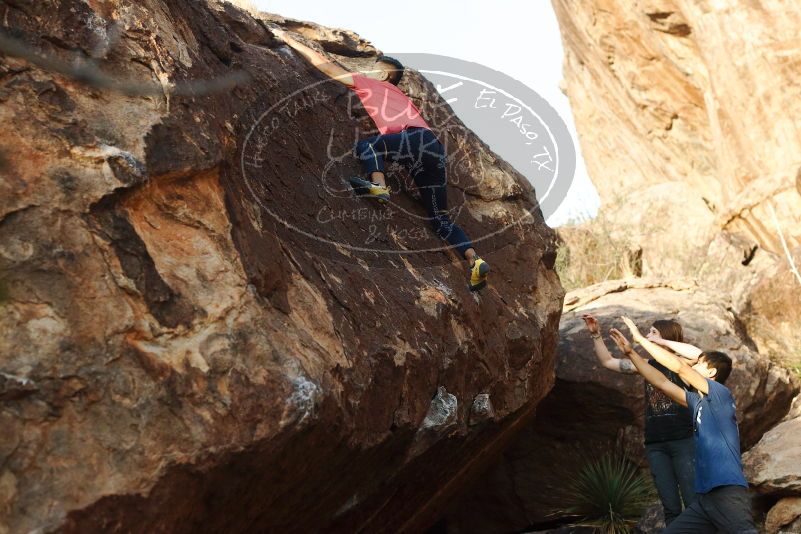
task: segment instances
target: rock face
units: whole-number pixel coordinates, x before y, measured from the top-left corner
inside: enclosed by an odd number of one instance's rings
[[[798,439],[801,434],[801,418],[795,418],[783,422],[765,434],[757,445],[744,456],[744,467],[750,484],[761,493],[775,495],[795,494],[801,496],[801,444]]]
[[[788,269],[786,263],[765,262],[765,267],[757,266],[756,275],[751,278],[751,285],[746,285],[739,294],[742,301],[737,308],[743,321],[747,326],[749,335],[754,341],[761,353],[772,355],[775,359],[786,362],[797,369],[801,362],[801,330],[799,323],[801,311],[801,284]],[[796,265],[801,265],[801,247],[795,249],[792,258]]]
[[[688,237],[714,221],[714,227],[742,235],[769,251],[778,252],[782,249],[771,215],[772,204],[791,247],[801,245],[801,197],[796,185],[800,163],[801,136],[794,124],[801,107],[795,95],[800,83],[796,74],[801,57],[796,48],[801,6],[791,0],[763,3],[705,0],[593,0],[588,2],[553,0],[565,46],[565,85],[576,120],[587,168],[605,204],[625,210],[631,229],[639,225],[636,214],[645,214],[652,206],[615,202],[623,195],[644,195],[668,186],[685,188],[676,195],[653,194],[685,213],[698,213],[692,224],[673,229],[652,217],[653,223],[673,238]],[[640,227],[640,231],[654,246],[660,237],[653,229]],[[707,215],[691,207],[698,199],[708,206]]]
[[[765,522],[765,531],[771,534],[778,532],[799,532],[801,528],[801,444],[798,439],[801,434],[801,418],[795,410],[791,410],[791,414],[787,419],[765,434],[756,446],[744,455],[743,460],[745,473],[751,486],[769,503],[775,503],[768,512]]]
[[[782,499],[768,512],[765,523],[765,531],[769,534],[784,532],[790,533],[801,532],[801,497],[790,497]]]
[[[396,194],[394,233],[377,236],[388,253],[357,249],[371,237],[369,223],[387,213],[332,190],[319,176],[336,154],[348,154],[367,115],[351,110],[348,90],[325,78],[273,38],[264,21],[278,21],[338,56],[346,66],[370,59],[378,51],[354,35],[272,16],[259,20],[225,3],[157,0],[104,3],[67,1],[5,4],[4,23],[34,54],[81,67],[92,85],[5,55],[0,67],[0,256],[4,292],[0,309],[0,532],[276,532],[421,530],[433,519],[444,502],[526,419],[553,384],[556,337],[563,293],[554,271],[553,233],[545,226],[527,181],[499,159],[490,184],[470,172],[491,151],[468,130],[449,127],[454,204],[461,206],[458,222],[472,235],[499,231],[484,254],[498,269],[490,287],[477,298],[467,292],[464,267],[422,226],[425,252],[414,253],[404,236],[420,230],[422,210],[408,192]],[[448,112],[429,82],[411,70],[402,84],[427,117]],[[280,109],[280,133],[259,120],[285,97],[314,84],[316,91]],[[360,172],[357,160],[337,159],[336,178]],[[254,145],[243,142],[255,124],[261,128]],[[250,77],[232,86],[229,76],[239,71]],[[338,215],[319,226],[321,208]],[[113,80],[86,75],[95,65]]]
[[[743,337],[736,317],[712,296],[691,281],[632,280],[614,281],[567,293],[561,324],[557,361],[557,379],[553,390],[539,406],[534,420],[521,431],[504,451],[499,462],[480,478],[466,495],[455,502],[446,520],[449,532],[510,532],[543,525],[554,519],[550,512],[563,505],[564,478],[591,456],[614,447],[626,447],[636,459],[642,457],[644,391],[642,379],[634,375],[623,375],[606,370],[597,363],[591,340],[580,317],[584,312],[596,315],[605,334],[612,327],[621,327],[620,315],[630,315],[644,332],[655,319],[675,319],[682,325],[687,340],[703,348],[724,350],[734,358],[735,366],[727,383],[736,400],[742,444],[745,449],[757,442],[764,433],[783,418],[799,388],[789,372],[759,356],[748,339]],[[607,338],[607,347],[616,354],[614,343]]]
[[[750,2],[743,0],[552,0],[561,30],[565,51],[564,86],[571,103],[587,168],[602,200],[601,210],[616,232],[628,236],[641,248],[644,275],[672,278],[690,276],[703,280],[703,285],[734,296],[735,310],[762,353],[797,364],[801,354],[798,318],[801,314],[801,282],[792,277],[782,238],[798,266],[801,250],[801,131],[796,127],[801,105],[797,97],[801,82],[796,74],[801,61],[797,38],[801,27],[801,5],[794,1]],[[735,279],[739,293],[733,293],[731,279]]]

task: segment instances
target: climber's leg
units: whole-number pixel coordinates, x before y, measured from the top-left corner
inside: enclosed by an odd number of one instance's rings
[[[370,137],[357,142],[354,148],[354,152],[361,162],[368,178],[352,177],[350,183],[357,195],[379,199],[382,203],[388,201],[390,192],[386,184],[384,169],[385,158],[394,160],[403,139],[402,133]]]
[[[441,238],[445,240],[464,257],[469,249],[473,248],[469,238],[459,226],[452,222],[448,214],[444,149],[440,143],[424,145],[427,135],[423,134],[423,130],[417,130],[410,137],[412,149],[418,157],[409,167],[420,194],[421,201],[425,207],[435,233]]]
[[[385,158],[394,161],[403,144],[404,136],[403,132],[393,134],[380,135],[364,139],[356,143],[355,148],[356,155],[360,160],[364,169],[368,179],[381,185],[386,187],[384,172],[384,168]]]
[[[469,238],[463,230],[449,218],[447,205],[446,172],[446,158],[444,148],[431,131],[426,129],[416,129],[408,134],[410,147],[418,157],[409,167],[420,193],[421,201],[425,207],[435,232],[439,237],[447,241],[470,265],[470,289],[476,291],[484,287],[489,269],[489,265],[477,255]]]
[[[379,173],[383,174],[384,166],[384,154],[386,153],[379,148],[375,148],[374,143],[382,136],[376,136],[370,138],[364,139],[357,142],[354,148],[356,157],[359,158],[368,177],[373,173]]]

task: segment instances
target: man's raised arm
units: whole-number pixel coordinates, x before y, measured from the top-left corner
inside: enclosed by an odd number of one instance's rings
[[[672,382],[663,374],[658,370],[649,364],[633,350],[630,344],[623,334],[616,329],[611,329],[610,336],[618,347],[630,360],[640,374],[650,383],[656,388],[662,391],[669,397],[677,403],[683,406],[687,406],[686,394],[684,390]]]
[[[705,394],[708,393],[708,386],[707,379],[694,370],[685,360],[675,355],[644,337],[631,319],[624,316],[622,319],[629,329],[634,341],[638,343],[657,361],[669,370],[675,372],[689,385]]]
[[[295,50],[320,71],[332,78],[348,86],[352,86],[354,83],[351,73],[341,67],[320,53],[295,39],[287,32],[278,26],[274,25],[270,25],[270,29],[274,36],[282,41]]]

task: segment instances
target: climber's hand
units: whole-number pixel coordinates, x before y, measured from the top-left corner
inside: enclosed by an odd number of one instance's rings
[[[618,329],[612,328],[610,331],[610,336],[621,352],[622,352],[627,358],[632,351],[633,353],[633,348],[628,340]]]
[[[354,86],[354,81],[351,73],[326,56],[325,54],[305,44],[293,36],[292,32],[288,31],[276,24],[271,23],[267,26],[276,39],[284,43],[298,53],[313,66],[331,78],[347,86]]]
[[[273,36],[277,39],[285,42],[287,37],[287,31],[275,24],[269,24],[268,27]]]
[[[585,314],[580,317],[584,321],[587,328],[592,335],[600,334],[600,330],[599,325],[597,319],[593,315],[589,314]]]

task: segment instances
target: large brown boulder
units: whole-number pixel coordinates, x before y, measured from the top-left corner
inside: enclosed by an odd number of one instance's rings
[[[768,431],[756,445],[743,456],[744,469],[749,483],[760,496],[759,500],[762,507],[768,510],[765,521],[765,531],[771,534],[779,532],[798,532],[801,527],[801,443],[799,439],[801,432],[801,417],[798,412],[799,398],[796,398],[794,405],[785,421]]]
[[[801,282],[789,268],[786,260],[783,258],[760,271],[759,275],[754,281],[752,289],[746,294],[740,315],[747,326],[749,334],[754,340],[760,352],[771,356],[777,361],[783,362],[797,370],[801,368]],[[788,257],[797,265],[801,265],[801,247],[797,247]]]
[[[777,504],[772,507],[767,514],[764,526],[765,532],[769,534],[784,533],[794,533],[801,532],[801,497],[787,497],[779,500]]]
[[[801,418],[797,417],[783,422],[766,433],[755,447],[746,453],[743,458],[745,471],[749,482],[755,490],[763,494],[776,496],[787,495],[794,495],[801,496],[801,442],[799,438],[801,434]]]
[[[370,120],[349,108],[349,90],[325,78],[273,38],[264,21],[280,22],[347,61],[367,61],[378,51],[355,35],[273,16],[258,19],[225,3],[178,0],[87,2],[64,0],[44,3],[5,2],[2,22],[25,47],[27,59],[3,55],[0,71],[0,253],[3,287],[0,319],[0,532],[274,532],[422,530],[433,518],[444,500],[493,454],[551,388],[562,291],[554,269],[553,232],[543,223],[530,184],[454,118],[448,125],[454,166],[452,198],[462,206],[458,220],[470,234],[498,231],[491,248],[481,249],[497,271],[489,288],[477,296],[467,291],[464,264],[438,248],[441,244],[421,222],[422,208],[406,193],[395,194],[394,232],[377,235],[387,253],[357,248],[372,236],[370,222],[388,213],[332,191],[320,176],[334,155],[349,154],[356,130]],[[427,117],[448,113],[432,84],[410,69],[403,85]],[[258,119],[288,95],[316,83],[316,91],[280,110],[280,136]],[[480,160],[497,160],[491,185],[469,172]],[[336,166],[337,179],[360,171],[357,160],[344,158]],[[254,146],[243,143],[251,127],[262,124]],[[415,254],[408,237],[416,232],[426,250]],[[321,208],[339,216],[316,225]]]
[[[800,387],[788,371],[758,354],[740,327],[738,320],[716,296],[704,291],[691,281],[636,280],[612,281],[567,293],[560,328],[556,385],[539,407],[534,420],[523,428],[504,451],[498,463],[487,471],[452,507],[445,520],[449,532],[507,532],[545,525],[559,518],[551,513],[563,505],[565,480],[590,457],[615,447],[625,447],[637,457],[642,455],[643,396],[644,388],[641,377],[610,372],[597,363],[590,338],[580,317],[584,312],[598,316],[604,334],[612,327],[626,329],[618,317],[628,314],[644,332],[655,319],[675,319],[682,325],[687,340],[703,348],[725,351],[733,357],[735,365],[727,384],[736,399],[742,446],[746,449],[756,443],[764,433],[784,417]],[[607,337],[607,347],[615,354],[615,345]]]

